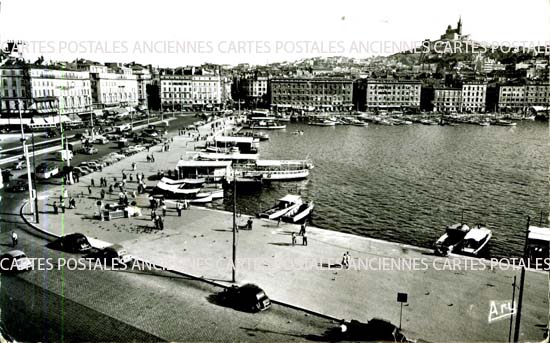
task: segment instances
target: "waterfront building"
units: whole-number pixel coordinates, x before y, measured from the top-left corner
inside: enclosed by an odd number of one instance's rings
[[[528,107],[537,106],[548,107],[550,103],[550,83],[540,82],[529,82],[524,85],[500,85],[499,90],[498,109],[502,112],[524,112]]]
[[[458,88],[434,87],[433,111],[440,113],[457,113],[461,111],[462,99],[462,89]]]
[[[22,113],[27,116],[52,116],[51,121],[59,122],[53,116],[58,114],[68,116],[90,113],[92,109],[90,73],[84,71],[80,71],[74,68],[59,64],[55,65],[29,64],[22,61],[13,61],[3,65],[0,69],[0,112],[4,118],[18,116],[18,107],[20,102]]]
[[[366,106],[367,110],[380,110],[397,109],[401,110],[406,109],[414,111],[418,111],[420,107],[421,93],[421,85],[420,81],[414,80],[375,79],[368,79],[366,89]]]
[[[353,107],[352,99],[353,95],[353,82],[351,79],[339,78],[280,78],[271,80],[271,107],[274,109],[290,108],[295,109],[313,111],[350,111]]]
[[[253,108],[257,107],[257,105],[265,100],[268,95],[269,78],[266,76],[261,76],[255,75],[243,78],[239,80],[239,87],[238,91],[247,104]]]
[[[194,74],[194,68],[188,70],[180,68],[175,70],[165,70],[160,73],[160,88],[162,108],[178,111],[185,109],[210,109],[221,108],[223,104],[222,95],[225,91],[225,87],[222,83],[222,78],[217,74],[210,74],[204,73],[198,74]]]
[[[484,83],[474,82],[463,83],[462,90],[462,101],[461,112],[485,112],[486,106],[487,84]]]
[[[522,110],[525,106],[525,85],[504,85],[499,87],[498,104],[498,111],[503,112],[511,111],[516,112]]]
[[[137,83],[137,87],[138,101],[140,109],[144,110],[148,108],[147,86],[152,84],[152,75],[150,71],[147,67],[135,63],[128,66],[132,69],[132,73],[136,76]]]

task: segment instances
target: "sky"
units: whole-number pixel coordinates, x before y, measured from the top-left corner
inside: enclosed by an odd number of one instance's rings
[[[151,1],[133,0],[0,0],[0,42],[13,39],[27,41],[24,57],[30,60],[42,55],[48,60],[72,60],[79,57],[105,62],[136,62],[164,66],[196,65],[206,62],[225,64],[249,63],[254,64],[289,61],[318,56],[333,56],[366,57],[395,53],[427,39],[437,39],[450,23],[454,28],[461,15],[464,32],[475,41],[509,43],[528,41],[532,44],[550,42],[550,0],[459,0],[455,1],[439,0],[282,0],[275,1],[233,0],[180,1],[160,0]]]

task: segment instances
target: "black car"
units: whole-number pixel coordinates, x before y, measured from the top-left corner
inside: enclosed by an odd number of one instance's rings
[[[220,299],[223,304],[240,310],[254,312],[264,311],[271,307],[271,301],[269,298],[261,288],[254,284],[248,283],[241,286],[232,286],[227,288],[219,294]]]
[[[343,321],[338,328],[331,328],[327,334],[328,341],[365,341],[410,342],[401,332],[401,330],[389,321],[382,319],[374,318],[365,323],[355,320],[347,321]]]
[[[8,192],[19,193],[24,192],[28,190],[28,184],[24,181],[21,180],[14,182],[6,187],[6,191]]]
[[[92,249],[92,247],[85,235],[78,233],[73,233],[61,237],[52,242],[48,244],[48,247],[53,249],[60,250],[73,253],[86,252]]]

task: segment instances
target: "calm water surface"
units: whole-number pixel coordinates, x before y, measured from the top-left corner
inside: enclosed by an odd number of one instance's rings
[[[312,220],[314,225],[324,228],[392,241],[428,247],[442,234],[445,225],[460,222],[461,212],[465,210],[464,221],[469,224],[484,223],[494,232],[490,249],[492,256],[520,255],[525,235],[526,218],[529,214],[538,223],[541,211],[548,215],[549,199],[548,175],[550,163],[548,140],[549,134],[548,124],[539,122],[520,122],[517,127],[485,127],[470,125],[450,127],[416,125],[355,127],[351,126],[320,127],[289,123],[286,130],[269,132],[270,140],[261,144],[260,154],[262,159],[312,159],[315,165],[308,180],[300,182],[277,183],[260,191],[239,195],[238,206],[240,211],[254,213],[273,205],[279,197],[298,191],[307,199],[313,200],[316,206]],[[231,210],[230,200],[217,207]],[[305,130],[304,136],[291,135],[294,130]]]

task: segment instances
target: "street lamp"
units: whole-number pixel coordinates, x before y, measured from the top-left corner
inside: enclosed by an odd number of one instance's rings
[[[32,186],[31,173],[28,148],[26,144],[26,138],[24,133],[24,129],[21,110],[22,105],[21,100],[18,100],[18,111],[20,120],[21,132],[21,140],[23,148],[23,151],[25,158],[27,166],[28,189],[29,191],[29,205],[31,210],[31,214],[37,214],[37,208],[33,208],[33,190]]]

